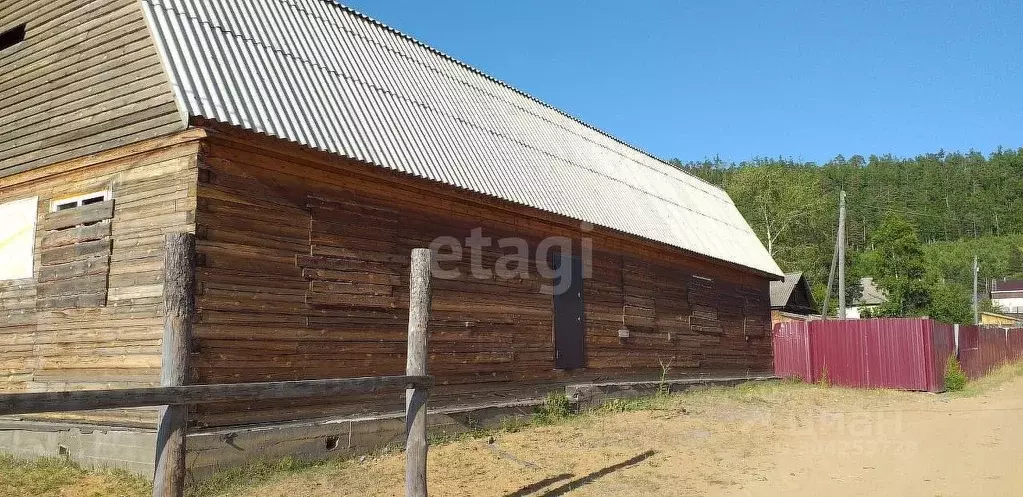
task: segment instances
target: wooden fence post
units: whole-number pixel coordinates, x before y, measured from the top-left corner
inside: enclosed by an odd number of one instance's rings
[[[406,376],[427,376],[427,364],[428,324],[431,306],[431,269],[432,253],[429,249],[417,248],[412,250],[411,259],[409,313]],[[427,497],[427,425],[426,420],[428,389],[418,385],[416,388],[406,389],[406,497]]]
[[[162,353],[161,386],[184,386],[188,380],[189,345],[195,308],[195,272],[196,262],[194,233],[172,233],[166,235],[163,291],[164,301],[164,325]],[[158,424],[153,497],[179,497],[183,495],[185,476],[185,446],[188,405],[162,406]]]

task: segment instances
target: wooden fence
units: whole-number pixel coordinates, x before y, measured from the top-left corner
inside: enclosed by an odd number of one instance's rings
[[[181,497],[184,492],[187,415],[188,405],[234,401],[342,396],[373,393],[388,390],[406,389],[406,496],[425,497],[427,493],[426,480],[427,445],[426,432],[426,403],[433,380],[427,373],[427,324],[429,320],[431,299],[430,278],[431,252],[427,249],[413,249],[411,259],[410,296],[406,376],[393,376],[224,384],[187,385],[188,351],[195,311],[195,238],[191,233],[167,234],[163,293],[165,306],[161,387],[7,394],[0,395],[0,415],[157,406],[164,406],[158,420],[153,497]]]

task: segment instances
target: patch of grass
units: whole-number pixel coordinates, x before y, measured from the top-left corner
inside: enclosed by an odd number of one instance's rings
[[[481,422],[470,414],[467,417],[466,422],[466,426],[468,429],[469,436],[473,438],[482,438],[488,436],[491,430],[489,430],[481,424]]]
[[[548,425],[564,419],[571,415],[571,408],[569,399],[563,393],[555,392],[551,392],[545,398],[543,403],[536,408],[533,417],[534,422],[541,425]]]
[[[530,426],[529,420],[521,417],[509,417],[502,420],[500,424],[499,430],[510,433],[516,433],[526,427]]]
[[[782,378],[781,382],[785,384],[800,384],[805,382],[803,378],[798,375],[793,374]]]
[[[999,387],[1004,384],[1016,378],[1023,376],[1023,361],[1017,361],[1017,362],[1005,364],[991,371],[981,378],[967,382],[964,388],[960,391],[951,393],[952,395],[962,397],[974,397]]]
[[[666,364],[663,360],[658,359],[661,369],[661,373],[658,384],[657,395],[662,397],[670,394],[670,386],[667,381],[667,376],[670,371],[674,358],[673,356]]]
[[[86,472],[77,466],[62,459],[40,459],[33,461],[22,461],[4,454],[0,459],[0,471],[3,475],[0,479],[3,483],[3,487],[0,491],[0,495],[56,495],[63,488],[86,476]]]
[[[677,407],[681,393],[666,393],[659,390],[652,394],[628,398],[616,398],[607,400],[598,408],[594,410],[594,414],[631,412],[640,411],[652,411],[671,410]]]
[[[645,398],[624,399],[618,398],[606,401],[597,411],[603,413],[620,413],[646,410],[651,407],[651,399]]]
[[[88,471],[73,463],[64,459],[46,458],[31,460],[21,460],[8,455],[0,454],[0,497],[40,497],[110,495],[130,497],[151,495],[151,483],[145,479],[122,470],[110,470]]]
[[[967,383],[967,377],[955,355],[950,355],[946,361],[946,368],[944,378],[944,386],[947,392],[955,392],[963,390]]]
[[[337,458],[314,461],[305,461],[296,459],[290,456],[278,459],[257,461],[240,467],[223,469],[203,478],[187,482],[186,489],[186,497],[206,497],[232,495],[246,495],[245,489],[274,481],[295,473],[320,470],[339,470],[354,462],[353,458]]]
[[[821,374],[817,382],[818,387],[826,388],[830,386],[830,381],[827,366],[825,365],[822,369]]]
[[[627,412],[633,410],[631,403],[624,399],[611,399],[604,403],[599,410],[603,412],[618,413]]]

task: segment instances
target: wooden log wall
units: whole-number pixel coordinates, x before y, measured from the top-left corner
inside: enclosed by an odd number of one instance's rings
[[[207,123],[213,135],[200,163],[196,224],[199,259],[196,338],[198,351],[193,383],[307,379],[329,377],[400,374],[405,364],[409,253],[443,235],[464,240],[477,227],[495,243],[482,251],[482,266],[490,269],[510,250],[497,247],[498,237],[522,237],[533,249],[546,236],[569,236],[578,255],[581,236],[593,237],[592,277],[584,280],[586,368],[572,371],[554,371],[552,297],[541,293],[542,279],[531,254],[524,278],[473,278],[469,249],[456,261],[439,262],[441,268],[461,271],[456,279],[435,279],[428,367],[439,383],[430,395],[432,406],[504,401],[543,393],[565,383],[596,379],[657,378],[663,365],[671,364],[670,375],[757,373],[770,371],[768,282],[763,277],[691,257],[665,247],[608,232],[584,232],[577,223],[311,151],[264,137]],[[198,425],[215,426],[402,409],[401,397],[374,396],[328,407],[324,401],[252,402],[199,406]],[[624,340],[617,335],[624,321],[632,334]]]
[[[0,202],[39,196],[34,254],[35,279],[0,282],[0,392],[51,391],[159,385],[160,370],[163,250],[165,232],[193,231],[199,133],[187,132],[0,179]],[[153,426],[154,410],[122,410],[40,415],[35,418],[56,418],[131,425]],[[109,201],[52,213],[51,201],[100,191],[110,191]]]

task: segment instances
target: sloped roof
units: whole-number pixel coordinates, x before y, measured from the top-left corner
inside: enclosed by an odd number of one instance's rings
[[[802,272],[795,272],[793,273],[786,273],[783,280],[770,282],[770,299],[771,307],[783,307],[787,304],[792,293],[803,274]]]
[[[995,280],[992,285],[991,292],[1010,292],[1023,291],[1023,280]]]
[[[860,279],[860,284],[862,289],[861,296],[853,302],[854,305],[859,306],[880,305],[887,301],[886,297],[883,290],[876,286],[872,277],[864,277]]]
[[[795,307],[803,308],[804,306],[807,310],[816,311],[817,305],[815,300],[810,290],[809,284],[805,278],[803,272],[795,272],[791,273],[786,273],[783,280],[770,282],[770,291],[771,307],[778,309],[789,307],[791,303]],[[792,300],[793,293],[799,291],[803,292],[803,302],[797,300],[794,304]]]
[[[726,193],[374,20],[327,0],[142,0],[143,8],[183,113],[215,120],[403,172],[635,235],[774,275],[782,273]]]

